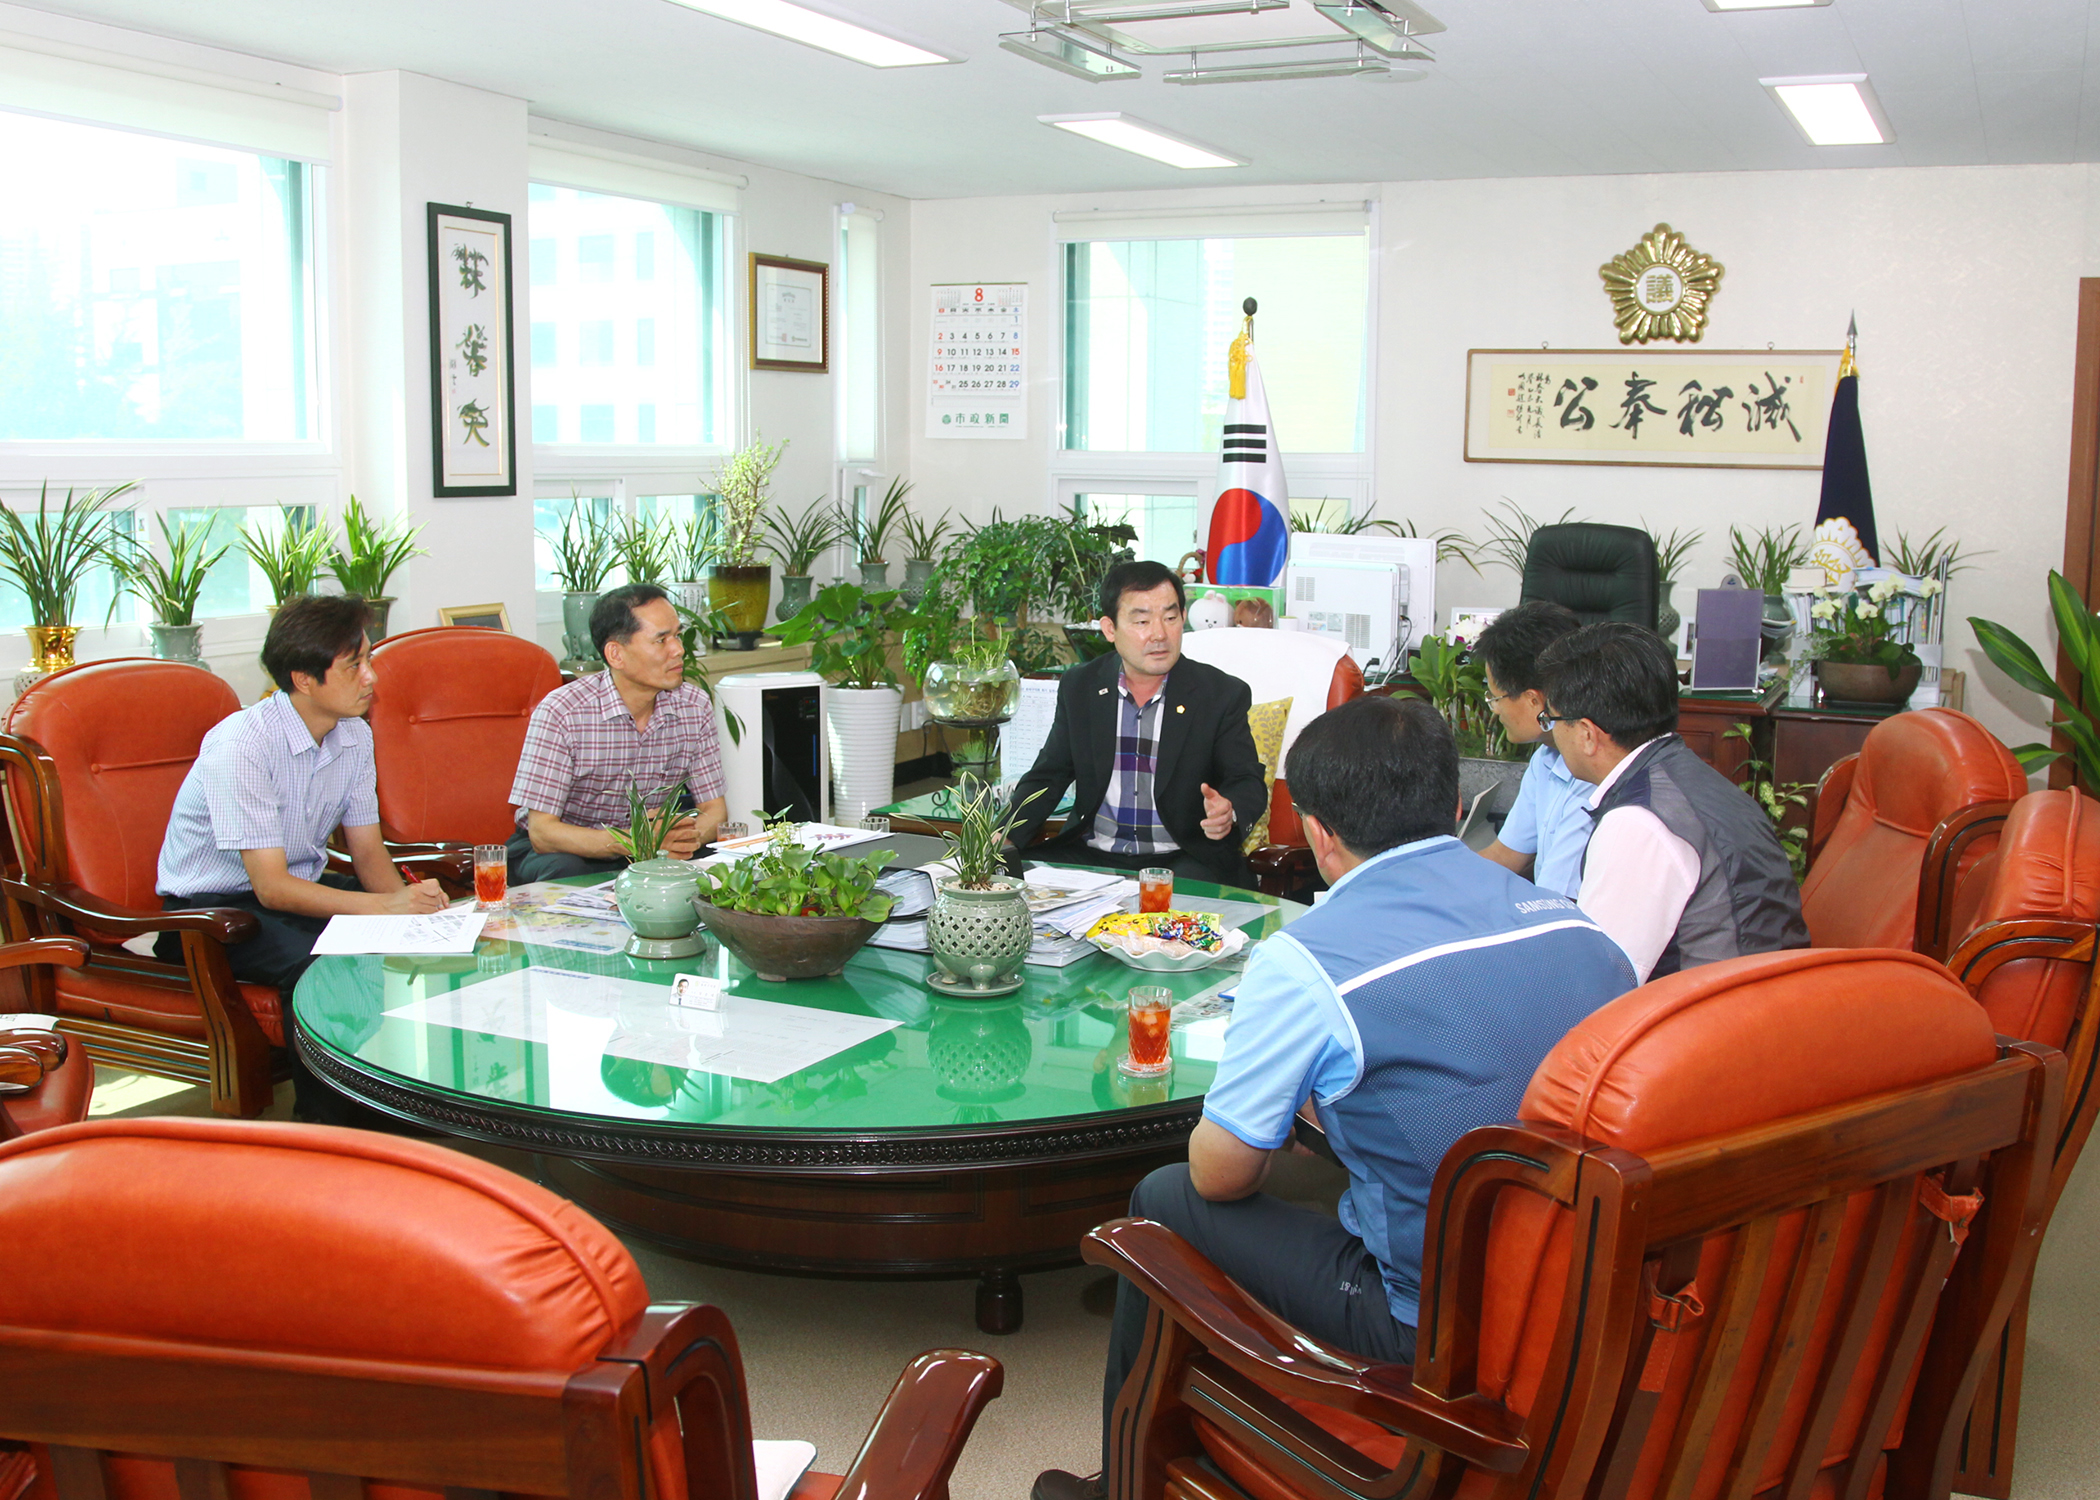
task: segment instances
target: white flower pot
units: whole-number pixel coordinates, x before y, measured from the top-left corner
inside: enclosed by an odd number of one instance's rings
[[[903,694],[894,687],[868,689],[827,686],[823,692],[825,728],[834,787],[833,823],[852,827],[872,809],[893,801],[896,748]]]

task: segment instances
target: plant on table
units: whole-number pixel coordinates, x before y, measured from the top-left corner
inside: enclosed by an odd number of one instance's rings
[[[817,559],[845,537],[847,525],[836,506],[819,494],[796,518],[788,519],[783,509],[769,510],[765,519],[766,547],[780,563],[786,576],[811,577]]]
[[[893,856],[889,851],[863,856],[819,852],[798,842],[793,820],[759,811],[755,814],[764,822],[768,838],[759,851],[721,865],[698,868],[701,898],[714,907],[760,915],[795,917],[854,918],[879,923],[888,917],[893,898],[876,888],[881,873]]]
[[[1507,759],[1511,750],[1499,718],[1488,705],[1484,663],[1470,655],[1462,643],[1453,643],[1440,634],[1423,637],[1411,669],[1413,677],[1450,728],[1461,757]]]
[[[1819,588],[1810,609],[1812,631],[1804,649],[1810,659],[1849,665],[1874,665],[1884,667],[1893,683],[1906,667],[1920,665],[1913,647],[1892,637],[1894,600],[1910,591],[1900,579],[1886,578],[1871,584],[1843,590]],[[1928,600],[1942,591],[1938,579],[1921,579],[1915,593]]]
[[[209,571],[233,548],[230,542],[207,553],[210,524],[181,523],[171,528],[164,513],[156,519],[167,554],[165,560],[135,538],[126,537],[112,549],[111,564],[125,589],[149,605],[157,624],[174,627],[190,626]]]
[[[685,814],[679,805],[687,784],[682,780],[648,794],[631,779],[626,793],[629,809],[627,826],[610,828],[608,832],[624,858],[635,864],[657,858],[674,827]]]
[[[273,530],[243,524],[238,541],[248,557],[264,575],[272,593],[273,603],[279,607],[293,597],[310,593],[326,561],[331,541],[327,529],[319,524],[311,507],[280,505],[278,526]]]
[[[616,522],[610,541],[611,559],[623,568],[627,582],[659,584],[674,578],[674,568],[682,559],[678,524],[669,518],[651,518],[623,515]]]
[[[1783,595],[1792,572],[1809,560],[1810,545],[1798,526],[1762,528],[1746,532],[1732,523],[1729,529],[1729,565],[1744,585],[1770,596]]]
[[[958,795],[954,829],[942,835],[955,876],[936,880],[935,899],[927,921],[927,943],[937,965],[927,982],[945,993],[982,996],[1010,993],[1022,986],[1021,971],[1033,941],[1033,922],[1023,881],[1003,875],[1005,850],[1024,809],[1023,802],[1006,803],[990,782],[965,783]]]
[[[2063,655],[2079,674],[2079,693],[2068,693],[2045,667],[2036,652],[2019,636],[2001,624],[1971,616],[1969,622],[1986,657],[2017,684],[2043,696],[2052,708],[2050,727],[2068,743],[2078,782],[2090,791],[2100,787],[2100,616],[2090,610],[2061,573],[2051,570],[2047,589]],[[2023,767],[2032,771],[2062,758],[2066,753],[2037,742],[2012,748]]]
[[[1005,849],[1013,829],[1021,820],[1026,803],[1041,795],[1040,788],[1010,802],[1003,798],[999,788],[986,782],[963,786],[955,792],[953,827],[940,833],[945,846],[944,861],[955,870],[954,884],[962,889],[979,891],[994,889],[995,880],[1005,871]]]
[[[887,560],[885,554],[890,536],[899,530],[907,514],[906,498],[913,487],[912,482],[893,476],[880,500],[863,516],[846,519],[847,534],[855,547],[857,559],[863,565],[885,564]]]
[[[806,608],[780,626],[780,639],[785,644],[811,646],[811,668],[840,687],[863,689],[896,689],[898,684],[888,658],[888,636],[920,625],[920,618],[901,602],[901,591],[868,592],[853,584],[840,582],[822,589]]]
[[[428,553],[414,544],[423,526],[409,526],[404,518],[383,523],[372,517],[352,494],[342,515],[343,542],[328,541],[327,566],[345,592],[373,603],[389,598],[386,590],[391,577],[408,559]]]
[[[1091,522],[1077,506],[1062,516],[1025,516],[1005,521],[995,510],[992,522],[951,536],[919,607],[931,625],[925,659],[934,660],[944,653],[966,607],[981,620],[1013,626],[1012,656],[1022,672],[1042,670],[1084,650],[1108,648],[1097,634],[1069,638],[1063,625],[1082,626],[1098,617],[1098,586],[1110,567],[1134,555],[1135,529],[1122,522]]]

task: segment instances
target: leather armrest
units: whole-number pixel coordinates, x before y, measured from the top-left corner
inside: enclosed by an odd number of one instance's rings
[[[1849,798],[1860,756],[1855,753],[1839,759],[1828,768],[1818,782],[1807,809],[1810,832],[1807,850],[1808,860],[1812,865],[1833,832]]]
[[[28,1092],[41,1084],[51,1066],[44,1055],[24,1047],[7,1044],[7,1038],[17,1034],[0,1035],[0,1097]]]
[[[1281,1395],[1300,1397],[1352,1412],[1493,1473],[1516,1473],[1527,1457],[1519,1420],[1504,1407],[1474,1396],[1446,1402],[1415,1388],[1410,1368],[1369,1362],[1299,1331],[1253,1299],[1173,1231],[1150,1221],[1126,1218],[1105,1223],[1082,1239],[1083,1258],[1121,1273],[1213,1353]]]
[[[56,964],[76,968],[86,962],[89,952],[88,945],[80,939],[50,937],[32,939],[0,947],[0,970],[42,963]]]
[[[1246,857],[1251,870],[1258,875],[1294,875],[1310,872],[1314,866],[1312,852],[1307,845],[1272,844],[1260,845]]]
[[[924,1352],[913,1359],[899,1376],[840,1485],[833,1500],[946,1500],[949,1480],[955,1464],[984,1406],[1002,1392],[1004,1371],[998,1360],[972,1351],[947,1349]]]
[[[105,901],[76,885],[36,886],[15,879],[4,883],[10,897],[44,911],[73,920],[101,932],[124,938],[166,931],[203,933],[225,944],[243,940],[255,933],[258,923],[253,913],[231,908],[148,911],[122,907]]]

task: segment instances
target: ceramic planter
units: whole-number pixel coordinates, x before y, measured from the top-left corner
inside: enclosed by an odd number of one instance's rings
[[[24,628],[30,642],[30,666],[38,672],[47,673],[68,669],[75,664],[73,653],[79,627],[72,625],[30,626]]]
[[[563,649],[565,659],[584,671],[602,664],[592,646],[590,630],[590,617],[600,595],[598,591],[571,591],[563,594],[563,620],[564,626]]]
[[[740,566],[717,565],[711,569],[708,584],[708,599],[711,606],[725,614],[738,634],[737,649],[755,649],[770,600],[772,571],[770,565]]]
[[[689,863],[660,856],[631,864],[614,881],[614,900],[635,934],[625,950],[630,957],[653,959],[687,958],[701,953],[703,945],[697,933],[698,923],[695,908],[698,878]]]
[[[893,800],[898,728],[903,693],[897,687],[857,688],[828,686],[823,693],[825,726],[834,785],[833,821],[851,826],[874,809]]]
[[[704,581],[678,581],[662,585],[677,607],[696,616],[705,617],[708,607],[708,584]],[[681,626],[685,622],[681,616]]]
[[[1900,705],[1908,701],[1922,676],[1922,664],[1914,662],[1898,668],[1893,679],[1885,666],[1871,663],[1862,664],[1817,660],[1812,665],[1814,675],[1822,689],[1825,701],[1851,703]]]
[[[861,587],[867,592],[878,592],[888,590],[888,562],[863,560],[858,563]]]
[[[814,576],[788,574],[781,577],[781,593],[775,616],[776,620],[784,622],[797,614],[810,603],[813,590]]]
[[[1671,599],[1675,581],[1661,580],[1658,584],[1657,633],[1671,644],[1674,651],[1682,625],[1682,616]]]
[[[920,603],[930,587],[937,564],[936,559],[926,558],[905,559],[905,573],[902,591],[907,602],[914,607]]]
[[[390,607],[395,600],[390,596],[380,596],[366,599],[366,603],[371,613],[371,619],[366,632],[369,641],[375,645],[387,635]]]
[[[760,979],[772,981],[814,978],[840,973],[853,953],[857,952],[880,927],[877,923],[856,917],[795,917],[758,914],[718,907],[696,897],[689,899],[688,908],[723,946],[752,969]]]
[[[1033,924],[1022,883],[1001,878],[988,890],[968,890],[952,880],[939,880],[927,928],[928,941],[938,968],[928,974],[927,983],[940,992],[961,996],[995,996],[1011,993],[1023,986],[1022,968],[1032,940]]]
[[[196,623],[175,626],[154,621],[148,626],[153,642],[153,653],[156,658],[202,666],[201,641],[203,625]]]

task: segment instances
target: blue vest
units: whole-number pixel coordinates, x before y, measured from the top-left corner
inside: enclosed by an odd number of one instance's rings
[[[1362,1073],[1354,1087],[1330,1103],[1316,1103],[1321,1122],[1352,1180],[1340,1216],[1380,1262],[1396,1318],[1416,1324],[1425,1222],[1433,1177],[1447,1150],[1470,1128],[1513,1120],[1528,1082],[1547,1054],[1576,1023],[1635,984],[1633,970],[1620,948],[1566,898],[1540,889],[1450,838],[1420,844],[1359,870],[1326,902],[1285,929],[1331,979],[1361,1043]]]

